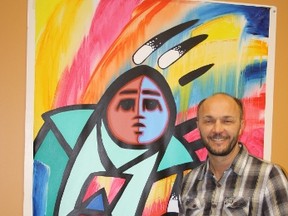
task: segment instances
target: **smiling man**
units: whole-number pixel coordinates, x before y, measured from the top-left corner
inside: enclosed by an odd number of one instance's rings
[[[211,215],[215,216],[220,215],[257,215],[261,216],[266,215],[286,215],[288,211],[288,184],[287,179],[282,170],[277,166],[261,160],[249,155],[246,148],[238,139],[244,129],[243,106],[240,100],[225,93],[217,93],[201,101],[198,106],[197,119],[197,123],[203,143],[208,151],[208,157],[206,162],[186,175],[183,181],[179,203],[179,215]]]

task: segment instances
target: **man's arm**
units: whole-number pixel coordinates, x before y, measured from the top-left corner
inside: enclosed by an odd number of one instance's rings
[[[262,207],[262,214],[260,215],[275,215],[280,216],[287,215],[288,213],[288,182],[287,178],[282,169],[275,165],[274,165],[270,172],[268,180],[266,185],[265,196]]]

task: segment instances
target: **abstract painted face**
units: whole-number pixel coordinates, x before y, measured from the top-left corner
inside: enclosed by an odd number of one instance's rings
[[[107,122],[108,128],[114,137],[124,143],[130,145],[147,145],[151,144],[161,137],[164,134],[167,127],[170,115],[170,111],[166,100],[163,93],[158,85],[150,78],[143,75],[132,80],[117,91],[108,105],[107,110]]]

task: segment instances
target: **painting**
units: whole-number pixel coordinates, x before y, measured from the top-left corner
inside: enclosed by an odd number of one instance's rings
[[[269,6],[211,1],[173,0],[84,0],[53,0],[49,1],[31,0],[29,4],[27,105],[26,174],[30,186],[26,186],[25,213],[36,216],[53,215],[66,216],[95,215],[128,216],[141,215],[145,216],[178,215],[178,202],[179,186],[184,175],[206,159],[207,153],[201,141],[197,125],[197,104],[204,98],[216,92],[225,92],[241,99],[244,105],[245,129],[240,139],[252,155],[269,160],[272,114],[276,8]]]

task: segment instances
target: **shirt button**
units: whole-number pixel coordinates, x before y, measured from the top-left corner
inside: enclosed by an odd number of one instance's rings
[[[212,208],[216,208],[218,206],[214,203],[212,203]]]
[[[220,185],[222,184],[218,183],[216,184],[218,188],[222,186]]]

